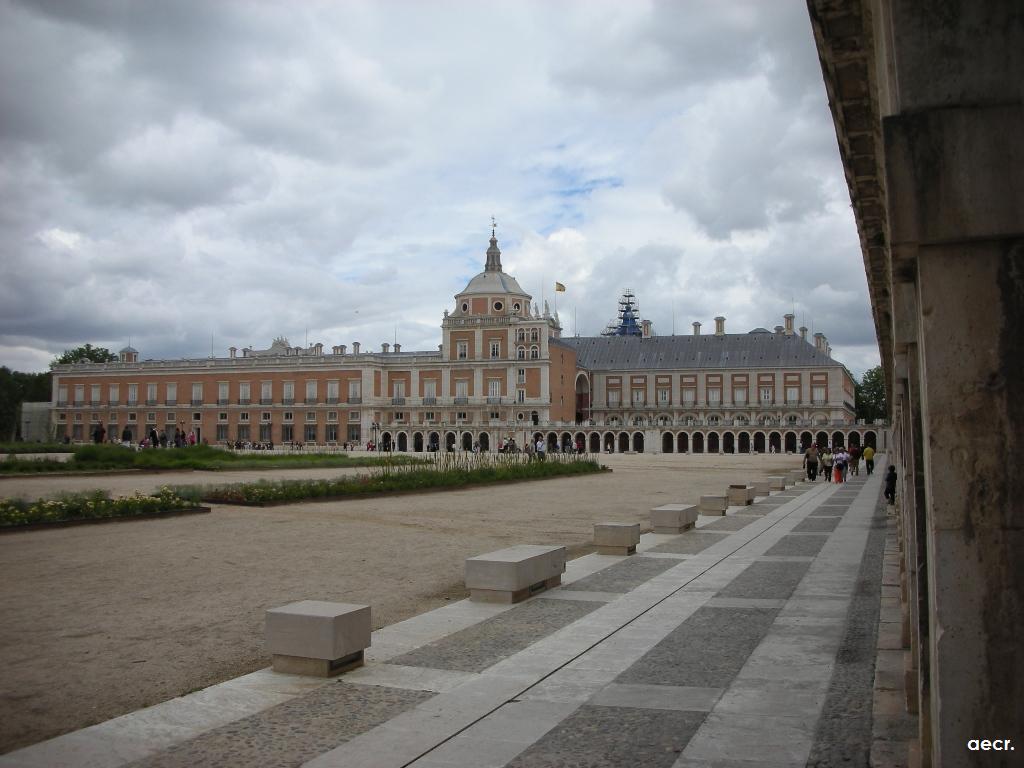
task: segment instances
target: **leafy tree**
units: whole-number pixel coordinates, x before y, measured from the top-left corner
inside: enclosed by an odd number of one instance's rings
[[[53,364],[69,364],[83,361],[100,363],[107,362],[114,362],[118,360],[118,356],[107,349],[102,347],[93,347],[91,344],[87,343],[82,346],[73,349],[67,350],[53,361]]]
[[[18,428],[20,408],[23,401],[40,402],[49,401],[51,397],[51,373],[27,373],[12,371],[6,367],[0,367],[0,441],[10,441],[16,438]]]
[[[885,382],[881,366],[877,366],[865,372],[860,382],[855,384],[856,413],[857,419],[863,419],[870,423],[877,419],[888,419]]]

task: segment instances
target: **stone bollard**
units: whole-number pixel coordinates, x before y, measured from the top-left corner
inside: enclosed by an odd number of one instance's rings
[[[728,498],[724,495],[704,495],[700,497],[699,511],[701,515],[718,516],[724,516],[728,507]]]
[[[273,670],[276,672],[323,677],[333,676],[363,665],[364,649],[371,646],[371,606],[307,600],[268,610],[265,617],[265,633],[267,649],[272,655]]]
[[[558,586],[561,582],[561,574],[565,572],[566,550],[563,546],[521,545],[469,558],[465,562],[465,583],[470,592],[470,599],[476,601],[506,603],[519,602],[541,591]]]
[[[607,522],[594,524],[594,544],[599,554],[616,555],[633,555],[640,540],[640,523],[627,523]]]
[[[761,480],[756,480],[751,483],[755,497],[765,497],[770,496],[770,481],[766,479]]]
[[[753,504],[754,492],[753,486],[746,484],[731,484],[727,490],[727,498],[730,506],[743,506]]]
[[[669,504],[651,509],[650,516],[653,532],[657,534],[680,534],[694,527],[698,516],[698,509],[696,505]]]
[[[782,491],[786,489],[788,484],[786,476],[771,476],[766,478],[769,483],[770,489],[774,491]]]

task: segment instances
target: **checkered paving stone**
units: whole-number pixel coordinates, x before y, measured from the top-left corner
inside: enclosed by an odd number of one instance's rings
[[[764,554],[768,556],[817,556],[827,539],[828,535],[800,535],[796,536],[784,536]]]
[[[562,587],[562,591],[584,591],[625,593],[631,591],[641,584],[683,561],[669,558],[645,558],[641,556],[633,556],[625,560],[608,567],[594,574]]]
[[[703,606],[671,632],[628,669],[618,676],[615,682],[621,684],[642,684],[726,688],[769,629],[778,611],[779,607],[715,607]]]
[[[809,517],[841,517],[848,511],[849,507],[842,507],[831,506],[827,507],[820,507],[810,513]]]
[[[432,697],[434,693],[346,683],[340,680],[325,685],[311,692],[253,715],[215,729],[156,754],[130,764],[131,768],[221,768],[225,766],[245,766],[249,768],[276,768],[299,765],[342,744]]]
[[[806,573],[809,567],[809,562],[755,562],[746,569],[724,588],[717,593],[717,597],[763,598],[788,599]]]
[[[569,600],[534,600],[525,602],[505,612],[390,660],[392,664],[472,672],[480,672],[601,607],[602,602]]]
[[[730,531],[730,532],[739,530],[756,521],[757,518],[732,515],[717,520],[707,525],[702,526],[702,530]]]
[[[798,533],[802,532],[815,533],[831,532],[835,530],[841,519],[840,517],[813,517],[809,516],[794,527],[793,531]]]
[[[588,706],[584,705],[507,765],[508,768],[667,768],[673,764],[706,717],[706,713],[620,707]]]
[[[649,551],[657,553],[698,554],[709,547],[724,540],[724,536],[720,533],[702,533],[698,531],[689,531],[668,542],[654,547]]]

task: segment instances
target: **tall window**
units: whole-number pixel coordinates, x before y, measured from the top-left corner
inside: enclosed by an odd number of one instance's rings
[[[315,403],[317,399],[317,380],[307,380],[305,384],[305,401],[308,403]]]
[[[760,399],[763,404],[769,404],[773,401],[772,392],[772,387],[768,386],[764,386],[760,388]]]
[[[154,404],[157,399],[157,383],[148,383],[146,386],[146,396],[147,404]]]
[[[138,384],[128,384],[128,404],[133,405],[137,403],[138,397]]]
[[[530,351],[530,359],[539,359],[539,347],[535,346],[531,346]]]
[[[500,397],[501,393],[501,379],[488,379],[488,397]]]
[[[85,385],[79,384],[74,386],[74,401],[76,405],[81,405],[84,403],[84,399]]]
[[[517,403],[525,403],[526,395],[526,390],[521,388],[517,390]]]
[[[500,342],[492,341],[490,344],[490,358],[498,358],[500,354]]]
[[[218,382],[218,404],[227,404],[229,396],[229,386],[228,382]]]
[[[539,341],[539,329],[533,328],[530,333],[531,341],[535,342]]]
[[[632,401],[634,405],[641,405],[645,403],[645,390],[641,389],[632,389]]]
[[[357,401],[361,398],[361,380],[350,380],[348,383],[348,398],[350,402]]]
[[[661,405],[667,405],[669,402],[669,389],[660,389],[657,391],[658,399],[658,403]]]
[[[468,397],[468,380],[456,380],[456,392],[455,396],[461,398]]]
[[[747,390],[744,386],[744,388],[733,389],[733,394],[734,404],[739,405],[745,405],[747,402]]]
[[[814,386],[812,389],[812,397],[815,404],[824,404],[826,401],[826,388],[823,386]]]
[[[177,387],[176,383],[168,383],[166,386],[166,399],[168,404],[176,404],[177,398]]]
[[[526,369],[518,369],[517,376],[517,380],[519,384],[524,384],[526,381]]]
[[[263,381],[261,384],[261,403],[266,404],[270,404],[272,400],[272,382],[268,381]]]
[[[246,404],[250,401],[251,395],[251,388],[249,382],[239,382],[239,402],[242,404]]]
[[[203,401],[203,386],[201,382],[192,383],[192,392],[191,399],[193,404],[201,404]]]
[[[109,404],[114,405],[119,402],[119,385],[115,384],[110,384],[108,390],[108,400]],[[66,391],[65,389],[64,398],[66,401]]]
[[[519,346],[517,349],[517,359],[521,360],[526,359],[526,346]]]
[[[283,402],[287,404],[294,402],[294,382],[287,381],[283,383]]]
[[[526,341],[526,330],[521,328],[517,330],[516,341],[521,343]]]
[[[336,403],[339,398],[339,381],[336,380],[327,382],[327,398],[329,402]]]
[[[404,398],[406,395],[406,382],[403,380],[397,380],[393,382],[393,397],[398,398]]]
[[[717,388],[711,388],[706,391],[709,405],[717,405],[721,403],[722,395],[721,389]]]
[[[468,342],[463,341],[459,341],[457,344],[457,359],[467,359],[468,355]]]
[[[98,385],[90,385],[90,400],[92,404],[97,404],[100,402],[101,394],[101,386],[97,384]]]
[[[696,399],[696,393],[695,389],[691,388],[683,389],[682,396],[682,401],[684,405],[689,406],[694,406]]]
[[[424,381],[424,398],[436,398],[437,394],[436,392],[437,386],[436,380],[431,379]]]
[[[620,404],[621,392],[617,389],[612,390],[610,389],[607,393],[607,401],[609,407],[618,407]]]
[[[795,404],[799,402],[799,387],[795,386],[786,388],[786,402],[790,404]]]

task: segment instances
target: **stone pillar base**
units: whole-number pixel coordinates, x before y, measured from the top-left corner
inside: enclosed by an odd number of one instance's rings
[[[276,654],[272,655],[272,667],[273,671],[285,674],[289,674],[320,677],[332,677],[364,665],[364,651],[361,650],[340,658],[331,660]]]
[[[476,588],[470,589],[470,599],[475,601],[505,604],[512,604],[520,602],[536,594],[561,585],[561,575],[557,575],[544,581],[538,582],[528,587],[513,591]]]

